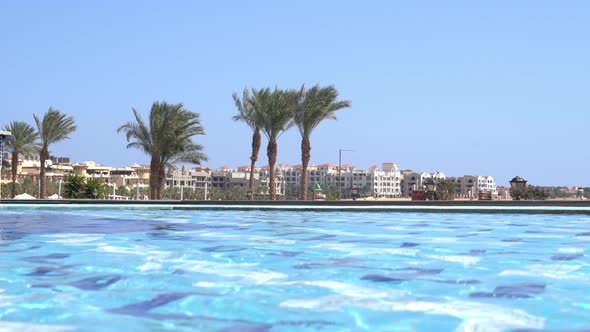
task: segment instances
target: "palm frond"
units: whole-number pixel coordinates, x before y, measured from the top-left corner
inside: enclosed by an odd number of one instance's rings
[[[196,136],[205,134],[205,130],[201,123],[199,114],[185,109],[183,104],[169,104],[165,102],[154,102],[150,110],[148,122],[145,122],[137,111],[133,109],[135,121],[125,123],[116,131],[125,134],[128,142],[127,148],[136,148],[156,159],[160,160],[162,165],[170,165],[179,162],[185,162],[199,164],[206,159],[206,155],[202,152],[203,147],[194,143],[192,139]]]
[[[72,116],[68,116],[51,106],[41,119],[35,114],[33,115],[36,124],[41,147],[47,150],[50,145],[69,138],[70,134],[75,131],[77,127]]]
[[[329,119],[336,120],[336,111],[352,106],[349,100],[338,101],[338,91],[332,86],[322,87],[316,85],[308,89],[302,88],[300,92],[300,98],[294,120],[303,138],[304,137],[309,138],[314,129],[323,121]]]
[[[259,124],[257,120],[257,116],[256,109],[253,105],[253,101],[249,91],[247,88],[244,88],[241,100],[237,93],[233,93],[232,96],[235,106],[239,113],[231,118],[235,121],[240,121],[245,123],[254,131],[259,130]]]
[[[23,155],[26,157],[32,157],[38,154],[40,149],[36,141],[38,139],[38,135],[34,128],[25,122],[19,121],[13,121],[3,127],[5,131],[10,131],[13,136],[11,140],[7,140],[6,143],[7,147],[14,153]]]
[[[298,97],[298,92],[294,90],[281,90],[276,88],[272,91],[267,88],[259,91],[255,90],[254,101],[254,107],[258,108],[258,119],[260,122],[260,128],[269,141],[275,141],[294,124],[293,119],[295,113]]]

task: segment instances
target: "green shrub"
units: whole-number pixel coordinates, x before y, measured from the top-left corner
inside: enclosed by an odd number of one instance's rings
[[[453,200],[455,196],[455,185],[452,181],[445,179],[438,179],[440,180],[435,180],[437,185],[436,187],[436,191],[425,191],[425,198],[428,200]]]
[[[95,179],[90,178],[86,182],[84,191],[83,198],[92,199],[102,199],[106,198],[108,191],[108,187],[106,184],[102,183]]]
[[[86,187],[85,178],[81,176],[71,174],[66,177],[66,182],[64,185],[64,197],[70,199],[75,199],[84,198],[84,194]]]
[[[551,195],[546,191],[541,188],[532,186],[527,186],[524,190],[516,189],[510,189],[511,195],[513,200],[546,200]]]

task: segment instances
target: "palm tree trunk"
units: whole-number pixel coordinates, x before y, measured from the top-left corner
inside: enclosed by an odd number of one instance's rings
[[[261,136],[259,130],[255,130],[252,137],[252,149],[251,160],[250,175],[249,184],[250,200],[254,200],[254,182],[255,164],[257,160],[261,144]]]
[[[46,197],[46,180],[45,176],[46,172],[45,167],[46,158],[47,160],[48,151],[47,147],[43,147],[40,154],[40,171],[39,175],[40,187],[39,198],[42,199]]]
[[[12,175],[11,196],[13,199],[16,195],[16,181],[18,162],[18,151],[12,151],[11,171]]]
[[[276,200],[276,190],[275,169],[276,159],[277,155],[278,145],[276,141],[269,141],[267,148],[267,153],[269,165],[269,190],[270,200]]]
[[[162,199],[165,182],[166,175],[165,172],[165,167],[160,162],[160,167],[158,172],[157,185],[157,199],[160,200]]]
[[[308,176],[307,171],[310,158],[311,147],[309,137],[302,137],[301,148],[302,164],[301,189],[302,191],[301,196],[302,200],[307,200],[308,184]]]
[[[157,181],[159,169],[159,157],[155,156],[152,156],[150,163],[150,178],[149,182],[150,196],[150,200],[154,200],[157,199]]]

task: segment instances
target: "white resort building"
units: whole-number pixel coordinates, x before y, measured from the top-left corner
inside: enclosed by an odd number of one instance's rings
[[[448,179],[455,183],[455,196],[461,198],[477,198],[480,192],[488,192],[492,194],[492,197],[497,197],[498,194],[495,181],[492,176],[465,175],[461,177],[452,177]]]

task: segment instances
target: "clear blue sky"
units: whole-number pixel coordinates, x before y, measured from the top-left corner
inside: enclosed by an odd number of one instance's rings
[[[250,151],[250,134],[246,126],[230,121],[234,111],[231,95],[245,86],[295,88],[303,84],[335,84],[343,98],[352,100],[353,108],[340,112],[339,120],[322,124],[312,138],[312,163],[337,162],[339,147],[356,150],[344,154],[344,160],[363,168],[386,161],[396,161],[400,167],[424,171],[440,170],[449,175],[477,174],[493,176],[501,186],[516,174],[538,185],[590,185],[589,121],[590,117],[590,1],[581,1],[288,1],[54,1],[1,1],[0,6],[0,124],[19,119],[32,122],[32,113],[42,114],[50,105],[74,116],[79,128],[70,141],[53,146],[53,154],[70,156],[76,161],[93,160],[100,163],[121,166],[149,160],[138,151],[126,149],[124,137],[115,133],[117,127],[131,118],[131,106],[146,114],[153,101],[183,102],[189,109],[200,113],[208,135],[196,139],[205,146],[212,167],[247,164]],[[279,163],[299,164],[299,133],[294,128],[279,140]],[[263,147],[260,158],[262,164],[267,162]]]

